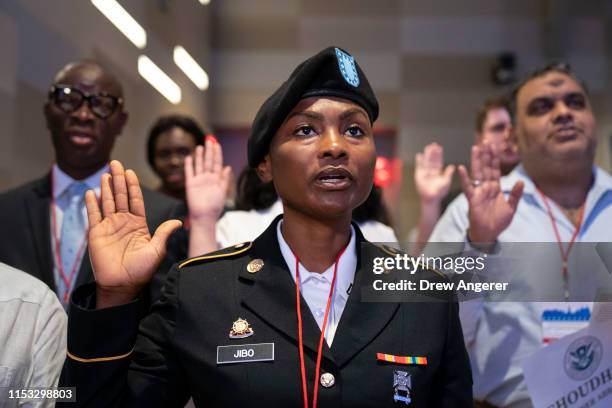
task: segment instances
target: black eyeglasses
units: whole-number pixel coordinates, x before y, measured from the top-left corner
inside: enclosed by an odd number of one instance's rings
[[[58,108],[67,113],[71,113],[79,109],[86,100],[92,113],[101,119],[105,119],[112,115],[123,102],[123,99],[106,93],[102,93],[93,95],[86,94],[78,89],[72,87],[61,85],[53,85],[49,92],[49,98]]]

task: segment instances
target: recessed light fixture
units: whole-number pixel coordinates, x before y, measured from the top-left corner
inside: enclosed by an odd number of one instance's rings
[[[146,32],[142,26],[115,0],[91,0],[92,4],[120,31],[136,46],[141,49],[145,48],[147,41],[147,37]]]
[[[174,46],[173,58],[175,63],[196,86],[201,90],[206,90],[209,85],[209,79],[207,74],[205,71],[185,49],[181,46]]]
[[[182,95],[180,87],[152,61],[146,55],[140,55],[138,59],[138,72],[145,80],[168,100],[173,104],[177,104],[180,103]]]

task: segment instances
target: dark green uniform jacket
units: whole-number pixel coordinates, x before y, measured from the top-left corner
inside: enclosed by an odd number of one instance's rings
[[[280,250],[276,234],[277,218],[255,242],[242,244],[176,265],[169,273],[160,301],[147,313],[138,326],[142,308],[138,300],[126,305],[102,310],[93,310],[95,289],[92,285],[80,287],[74,295],[69,318],[68,356],[61,379],[61,386],[75,386],[78,403],[65,406],[115,407],[183,407],[190,396],[198,407],[303,407],[295,303],[295,285]],[[319,386],[318,407],[390,407],[447,408],[472,406],[472,379],[458,316],[458,306],[450,296],[443,302],[362,302],[360,292],[372,282],[371,258],[388,255],[383,249],[366,241],[355,225],[358,260],[355,281],[330,349],[324,341],[321,373],[332,373],[335,383],[330,387]],[[317,349],[320,331],[306,303],[302,298],[303,334],[309,397],[311,404]],[[241,362],[218,364],[218,346],[257,344],[274,343],[273,357],[266,353],[234,359]],[[377,352],[391,355],[427,357],[427,365],[401,364],[376,360]],[[233,340],[228,334],[237,318],[244,318],[253,330],[252,336]],[[420,271],[415,275],[442,282],[445,278],[430,271]],[[255,259],[263,260],[263,267],[253,273],[247,266]],[[404,396],[409,392],[411,402],[394,401],[394,395]],[[265,355],[267,361],[253,361]],[[405,385],[397,385],[403,377]]]

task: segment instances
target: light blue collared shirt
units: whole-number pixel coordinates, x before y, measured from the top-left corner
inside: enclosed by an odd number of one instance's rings
[[[58,261],[56,251],[56,237],[62,240],[61,233],[64,212],[68,203],[61,199],[62,195],[71,184],[77,181],[61,170],[57,164],[54,164],[52,168],[52,181],[53,179],[52,192],[53,198],[56,205],[51,207],[49,211],[56,214],[50,213],[50,217],[55,216],[56,223],[54,232],[53,228],[55,226],[51,222],[51,239],[54,267],[54,276],[56,289],[64,285],[57,266]],[[107,164],[95,173],[83,180],[79,180],[87,185],[89,189],[93,189],[98,197],[100,194],[100,183],[102,174],[111,172]],[[83,218],[84,225],[88,225],[87,213],[84,205],[81,214]],[[74,261],[79,269],[82,259],[83,253],[81,253],[81,258]],[[81,242],[85,242],[87,231],[84,232]],[[77,281],[78,270],[72,280]],[[72,282],[72,289],[74,289],[75,282]],[[64,271],[68,274],[71,271]]]
[[[466,343],[471,361],[474,380],[474,398],[499,406],[516,408],[532,406],[522,372],[523,361],[542,347],[542,328],[541,317],[544,305],[536,302],[461,302],[460,315]],[[557,242],[550,218],[545,205],[533,182],[520,164],[507,176],[501,179],[501,190],[508,194],[517,181],[523,181],[525,185],[523,194],[511,224],[497,239],[502,244],[516,242]],[[602,169],[593,167],[594,181],[587,195],[582,225],[575,242],[599,242],[612,241],[612,177]],[[430,238],[429,242],[466,242],[466,233],[469,227],[468,214],[468,202],[463,193],[453,201],[440,219]],[[562,242],[569,243],[576,227],[552,201],[548,199]],[[550,263],[555,263],[550,275],[545,275],[546,283],[555,291],[563,290],[560,272],[560,252],[551,249]],[[542,275],[549,272],[534,268],[517,272],[525,274],[525,279],[529,279],[538,274]],[[572,267],[578,263],[574,252],[570,253],[568,264],[570,269],[570,288],[572,284]]]

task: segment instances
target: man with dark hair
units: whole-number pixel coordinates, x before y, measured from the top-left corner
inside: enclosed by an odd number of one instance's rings
[[[161,181],[158,191],[180,200],[185,200],[185,183],[184,162],[186,157],[193,154],[197,146],[204,145],[206,134],[192,117],[176,114],[161,117],[154,123],[149,133],[147,144],[147,158],[149,164]]]
[[[93,61],[81,61],[68,64],[57,73],[50,88],[44,110],[47,126],[52,138],[55,155],[55,161],[50,172],[38,179],[4,193],[0,195],[0,225],[8,234],[4,234],[0,246],[0,261],[22,270],[40,279],[56,292],[62,303],[66,305],[72,289],[94,279],[87,249],[87,221],[84,204],[84,192],[90,188],[99,194],[100,180],[109,170],[108,165],[113,147],[128,118],[120,82],[105,68]],[[154,229],[164,220],[180,215],[180,203],[144,188],[144,198],[147,203],[149,227]],[[182,257],[178,250],[171,251],[167,263],[172,262],[173,256]],[[161,280],[156,279],[152,288],[156,294]]]
[[[512,247],[503,244],[522,242],[548,242],[548,246],[530,246],[541,249],[522,254],[514,260],[528,259],[528,263],[513,267],[505,263],[492,272],[503,272],[506,268],[512,277],[522,284],[520,298],[530,301],[510,301],[518,297],[516,292],[503,302],[483,302],[482,298],[460,304],[460,310],[465,340],[471,357],[474,379],[474,395],[480,401],[476,406],[532,407],[521,366],[527,358],[546,344],[545,304],[531,302],[541,300],[545,290],[549,300],[557,300],[565,311],[576,301],[593,300],[596,294],[591,292],[599,285],[609,285],[608,279],[591,286],[595,278],[609,279],[609,274],[594,265],[584,268],[592,257],[586,256],[574,243],[608,241],[612,240],[612,176],[594,164],[596,144],[596,124],[586,89],[565,64],[545,67],[521,82],[512,95],[515,112],[515,129],[521,161],[509,175],[501,177],[498,157],[489,146],[472,147],[471,175],[463,165],[459,169],[464,193],[451,204],[433,231],[430,242],[463,242],[465,249],[498,253]],[[541,285],[531,285],[536,279],[540,279]]]

